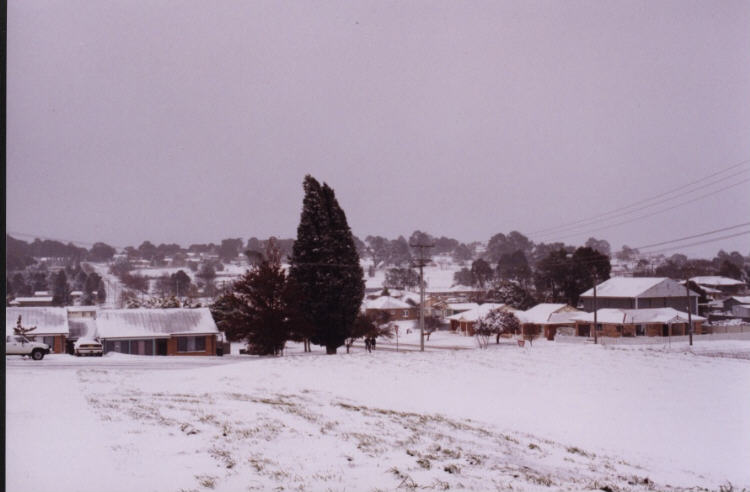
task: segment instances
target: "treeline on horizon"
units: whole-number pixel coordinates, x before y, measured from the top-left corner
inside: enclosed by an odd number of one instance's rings
[[[499,233],[492,236],[483,251],[481,241],[466,243],[444,236],[437,237],[418,230],[407,239],[403,236],[392,239],[381,236],[368,236],[363,240],[353,235],[357,251],[361,258],[370,258],[375,268],[406,265],[420,254],[409,244],[432,244],[428,255],[450,255],[455,263],[461,263],[482,259],[495,265],[505,256],[516,254],[515,262],[526,263],[533,267],[552,253],[562,251],[572,255],[577,247],[559,242],[535,243],[517,230],[507,234]],[[638,250],[625,246],[613,253],[608,241],[591,237],[582,245],[609,257],[624,261],[640,261],[636,266],[635,275],[654,275],[681,278],[689,270],[693,276],[720,274],[733,278],[744,278],[750,275],[746,268],[750,263],[750,258],[736,251],[730,253],[720,250],[713,259],[701,258],[689,259],[685,254],[677,253],[670,256],[658,255],[660,261],[650,262],[640,258]],[[240,238],[226,238],[217,243],[194,243],[185,248],[176,243],[156,245],[146,239],[138,247],[128,246],[121,250],[129,259],[150,261],[155,266],[164,266],[166,257],[185,261],[188,253],[214,255],[221,261],[228,263],[244,253],[252,263],[263,255],[269,240],[274,239],[283,260],[291,255],[295,239],[288,239],[250,237],[246,242]],[[84,261],[97,262],[109,262],[118,253],[117,248],[103,242],[96,242],[89,249],[56,240],[38,238],[29,243],[6,234],[6,271],[18,271],[36,263],[39,258],[63,259],[72,264]]]

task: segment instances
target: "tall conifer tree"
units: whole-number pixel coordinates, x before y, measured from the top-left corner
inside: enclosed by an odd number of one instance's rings
[[[352,234],[343,211],[337,201],[333,190],[326,183],[322,185],[308,174],[303,183],[305,193],[301,216],[291,258],[290,279],[297,287],[297,297],[295,301],[312,329],[311,342],[326,347],[327,354],[335,354],[338,347],[344,345],[352,330],[364,295],[363,273]]]

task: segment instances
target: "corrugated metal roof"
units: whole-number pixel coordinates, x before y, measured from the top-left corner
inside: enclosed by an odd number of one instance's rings
[[[474,308],[448,317],[447,320],[452,320],[468,322],[474,322],[486,315],[491,311],[498,308],[503,308],[514,313],[515,310],[501,303],[486,303]]]
[[[744,285],[744,282],[731,278],[720,276],[698,276],[690,278],[692,281],[700,285],[719,286],[733,286]]]
[[[208,308],[187,309],[179,308],[172,309],[140,309],[102,310],[98,312],[96,323],[99,338],[146,338],[182,334],[211,334],[219,332]]]
[[[645,298],[652,297],[677,297],[685,295],[685,287],[681,285],[677,282],[667,277],[613,277],[597,285],[597,297],[611,297],[630,298],[641,297]],[[581,297],[593,297],[593,288],[581,294]],[[692,291],[690,296],[698,296],[700,295]]]
[[[67,320],[67,313],[64,307],[7,307],[5,312],[6,322],[6,335],[12,335],[17,323],[18,315],[22,316],[22,326],[27,327],[37,326],[35,331],[29,333],[31,335],[62,334],[67,335],[69,331]]]
[[[378,309],[382,310],[389,309],[409,309],[415,307],[403,301],[387,296],[382,296],[366,303],[366,309]]]
[[[525,323],[529,323],[540,324],[548,321],[551,315],[559,310],[564,308],[567,305],[563,303],[540,303],[525,311],[521,311],[517,313],[520,320]]]
[[[664,308],[634,309],[617,309],[611,308],[599,309],[597,312],[597,322],[611,324],[637,324],[660,323],[683,323],[688,321],[688,313],[679,311],[670,307]],[[593,322],[594,313],[580,313],[572,318],[583,321]],[[707,318],[696,315],[691,315],[692,321],[705,321]]]

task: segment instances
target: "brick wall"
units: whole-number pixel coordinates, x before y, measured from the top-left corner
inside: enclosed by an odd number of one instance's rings
[[[216,335],[205,335],[205,350],[201,352],[178,352],[178,337],[172,336],[167,342],[167,355],[184,356],[212,356],[216,355]]]

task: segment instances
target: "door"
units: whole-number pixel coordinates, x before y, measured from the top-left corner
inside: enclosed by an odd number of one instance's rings
[[[167,354],[167,339],[156,339],[156,354],[154,355],[166,356]]]

